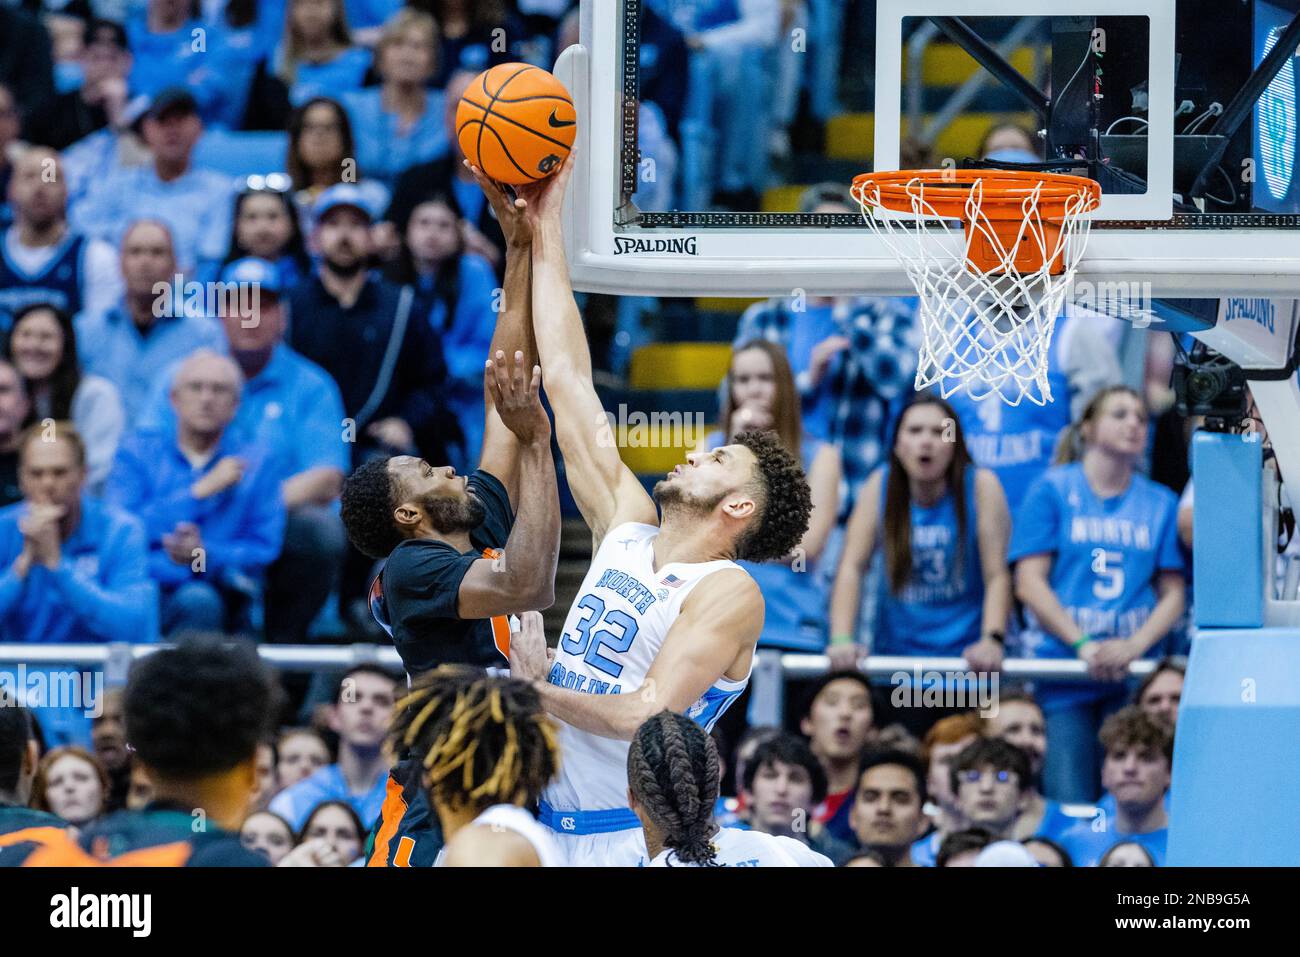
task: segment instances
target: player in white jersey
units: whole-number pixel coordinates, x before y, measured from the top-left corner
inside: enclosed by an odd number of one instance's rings
[[[713,817],[720,786],[720,759],[711,737],[697,724],[683,716],[665,710],[647,720],[636,733],[628,753],[627,778],[629,804],[643,826],[649,866],[831,867],[831,860],[792,838],[735,828],[718,827]]]
[[[433,866],[562,866],[563,859],[549,829],[542,826],[526,808],[533,806],[546,783],[554,777],[559,763],[557,728],[542,708],[537,692],[524,680],[487,676],[480,668],[446,664],[417,678],[410,693],[397,704],[389,741],[394,750],[418,755],[423,767],[422,783],[440,822],[445,842]]]
[[[628,742],[646,718],[666,708],[710,725],[745,687],[763,620],[763,600],[757,585],[733,560],[770,560],[791,554],[806,530],[812,502],[803,470],[772,432],[751,432],[712,452],[695,452],[655,487],[653,499],[621,460],[617,442],[595,390],[585,332],[569,281],[560,212],[573,161],[570,157],[555,175],[529,193],[527,214],[533,225],[533,323],[569,487],[592,532],[596,549],[592,566],[567,619],[552,665],[536,633],[512,641],[511,673],[535,681],[547,710],[561,720],[564,763],[559,779],[543,796],[542,819],[559,833],[570,864],[638,863],[642,853],[639,824],[625,802],[625,764]]]

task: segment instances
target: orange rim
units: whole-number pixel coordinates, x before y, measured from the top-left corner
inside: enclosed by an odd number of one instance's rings
[[[895,212],[911,213],[918,185],[923,189],[925,202],[941,217],[965,220],[968,200],[972,189],[977,183],[982,184],[981,208],[985,216],[994,219],[1023,216],[1023,201],[1037,190],[1039,216],[1053,220],[1060,218],[1083,197],[1085,202],[1076,212],[1086,212],[1098,208],[1101,192],[1100,184],[1085,177],[1045,172],[1016,170],[984,170],[932,169],[865,173],[854,178],[852,192],[856,198]]]

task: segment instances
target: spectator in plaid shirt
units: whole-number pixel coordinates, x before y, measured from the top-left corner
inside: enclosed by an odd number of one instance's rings
[[[899,402],[910,396],[917,359],[914,299],[878,297],[799,297],[772,300],[749,307],[739,323],[735,344],[761,338],[781,345],[788,354],[801,398],[804,426],[810,435],[839,445],[843,459],[841,517],[852,509],[853,495],[886,453],[887,429]],[[800,203],[801,212],[842,213],[857,211],[847,190],[834,183],[810,187]]]

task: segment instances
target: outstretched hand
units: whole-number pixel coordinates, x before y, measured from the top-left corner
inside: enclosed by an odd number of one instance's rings
[[[509,366],[504,351],[498,350],[494,359],[488,359],[485,366],[485,382],[501,420],[523,445],[549,443],[551,431],[549,420],[540,399],[541,367],[534,364],[530,381],[527,377],[523,351],[516,351],[512,370]]]
[[[528,611],[520,615],[520,630],[511,636],[509,659],[512,677],[533,681],[543,681],[549,672],[553,656],[546,643],[542,615],[536,611]]]
[[[516,192],[516,196],[512,197],[504,184],[491,179],[479,168],[466,159],[462,161],[473,176],[487,198],[501,227],[509,247],[520,249],[528,247],[532,240],[532,224],[526,215],[527,201]]]
[[[576,145],[553,173],[544,179],[516,187],[517,194],[524,202],[524,214],[530,221],[534,231],[538,228],[538,224],[548,219],[559,220],[568,185],[573,170],[575,154],[577,150]]]

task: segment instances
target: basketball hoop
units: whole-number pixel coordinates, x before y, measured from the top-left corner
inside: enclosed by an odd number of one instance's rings
[[[1084,177],[1035,171],[941,169],[869,173],[856,176],[851,190],[868,224],[901,262],[920,299],[921,350],[914,388],[937,387],[945,399],[962,386],[976,399],[995,394],[1012,406],[1026,399],[1041,406],[1053,401],[1047,374],[1052,332],[1087,241],[1091,212],[1099,206],[1100,184]],[[962,220],[965,245],[957,246],[944,220]]]

